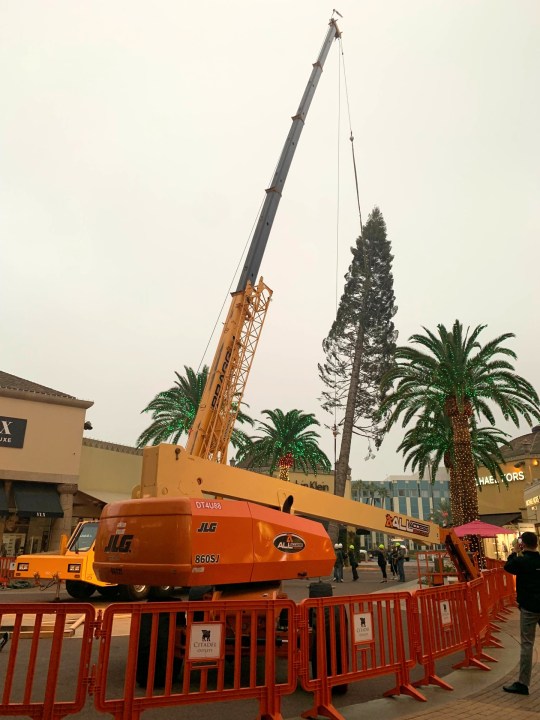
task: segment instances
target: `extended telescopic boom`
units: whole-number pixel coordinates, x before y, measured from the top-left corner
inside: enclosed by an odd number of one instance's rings
[[[266,191],[266,195],[236,291],[232,295],[231,305],[225,322],[199,407],[187,444],[187,451],[192,455],[222,463],[226,462],[229,441],[240,406],[272,292],[261,279],[255,284],[264,252],[282,194],[283,189],[326,58],[333,40],[341,36],[336,21],[332,18],[318,58],[314,64],[297,112],[292,119],[292,124],[278,162],[271,186]]]

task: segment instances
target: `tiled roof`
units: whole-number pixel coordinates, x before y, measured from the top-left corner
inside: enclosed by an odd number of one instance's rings
[[[15,390],[19,391],[66,398],[75,399],[73,396],[67,394],[25,379],[0,371],[0,389]]]
[[[143,456],[143,449],[133,447],[110,442],[91,439],[92,438],[83,437],[82,443],[84,446],[124,453]]]
[[[512,440],[508,446],[504,446],[501,448],[504,458],[508,460],[524,456],[529,457],[540,457],[540,426],[535,426],[534,431],[526,435],[521,436]]]

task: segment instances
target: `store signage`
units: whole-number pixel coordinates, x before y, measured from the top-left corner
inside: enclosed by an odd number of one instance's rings
[[[540,504],[540,496],[536,496],[525,500],[525,503],[527,507],[531,506],[535,506],[539,504]]]
[[[505,474],[505,478],[508,483],[518,481],[524,481],[525,477],[523,470],[518,472],[510,472]],[[479,484],[483,486],[491,484],[498,484],[499,480],[495,478],[491,475],[492,476],[487,476],[479,477]]]
[[[23,448],[27,422],[27,419],[22,419],[3,416],[0,416],[0,447]]]

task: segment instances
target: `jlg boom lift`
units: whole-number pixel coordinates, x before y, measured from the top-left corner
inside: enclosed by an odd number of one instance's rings
[[[281,580],[330,575],[335,560],[332,544],[321,523],[308,518],[333,520],[346,525],[399,535],[424,544],[446,544],[462,578],[471,580],[477,572],[453,531],[430,523],[227,465],[227,449],[272,293],[257,275],[291,162],[331,44],[340,34],[336,21],[332,20],[288,135],[260,215],[245,264],[224,325],[200,405],[186,448],[164,444],[144,450],[140,499],[106,505],[101,517],[95,547],[95,573],[104,582],[128,584],[144,583],[153,586],[212,586],[218,595],[269,597],[278,593]]]

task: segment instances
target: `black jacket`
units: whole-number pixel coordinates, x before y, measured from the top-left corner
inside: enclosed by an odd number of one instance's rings
[[[540,613],[540,552],[524,550],[521,556],[513,553],[509,556],[504,568],[508,572],[516,576],[517,602],[520,607],[531,612]]]
[[[386,561],[386,555],[384,550],[378,549],[375,552],[375,553],[377,557],[377,561],[379,566],[383,566],[387,564]]]

